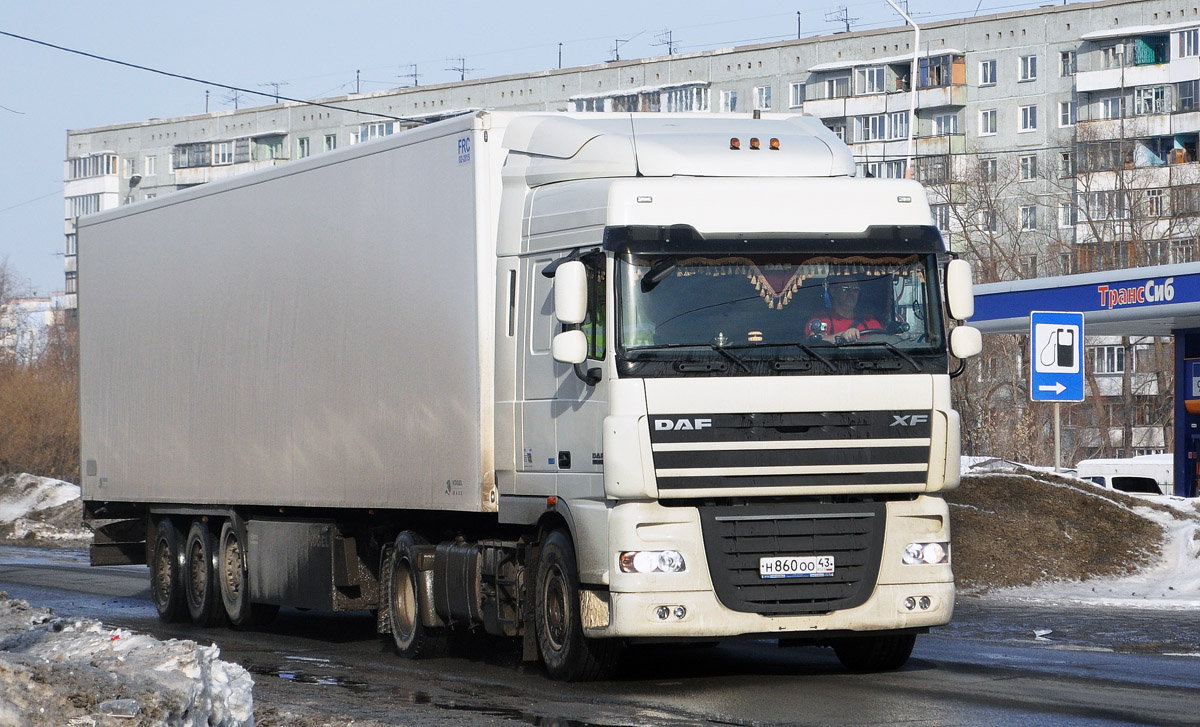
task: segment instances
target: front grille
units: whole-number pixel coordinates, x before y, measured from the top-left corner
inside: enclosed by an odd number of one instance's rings
[[[876,585],[882,554],[887,505],[880,503],[854,503],[850,504],[806,504],[700,507],[700,518],[710,574],[719,600],[730,610],[768,615],[807,614],[852,608],[867,601]],[[832,577],[765,579],[758,574],[761,557],[833,555],[836,569]]]
[[[809,487],[870,486],[877,490],[910,491],[921,489],[928,479],[932,411],[879,411],[721,414],[680,416],[655,414],[650,417],[650,435],[658,489],[663,498],[708,496],[755,489],[759,495],[796,494]]]

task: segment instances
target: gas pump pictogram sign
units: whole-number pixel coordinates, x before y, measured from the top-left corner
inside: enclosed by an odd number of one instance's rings
[[[1079,402],[1083,400],[1083,314],[1079,312],[1045,312],[1035,311],[1030,313],[1031,331],[1031,401]]]

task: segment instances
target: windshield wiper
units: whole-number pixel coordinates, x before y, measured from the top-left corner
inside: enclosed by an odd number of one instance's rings
[[[743,360],[728,351],[722,346],[715,343],[709,343],[710,348],[737,365],[744,371],[749,373],[751,369]]]
[[[890,352],[902,358],[911,364],[918,371],[922,370],[920,364],[905,352],[889,342],[883,341],[860,340],[844,344],[843,347],[883,346]]]

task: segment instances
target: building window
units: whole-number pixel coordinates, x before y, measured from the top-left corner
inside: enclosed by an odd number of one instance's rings
[[[1020,180],[1031,180],[1037,178],[1037,155],[1023,155],[1019,158]]]
[[[1074,169],[1073,154],[1070,152],[1059,152],[1059,178],[1069,178],[1074,176]]]
[[[942,87],[950,84],[952,75],[951,73],[952,57],[948,55],[922,58],[919,62],[920,82],[920,88]]]
[[[1193,262],[1197,260],[1197,246],[1194,238],[1181,238],[1170,240],[1170,253],[1171,257],[1170,262],[1175,263],[1180,263]]]
[[[68,256],[72,256],[77,254],[77,234],[66,234],[66,245],[65,254]]]
[[[944,114],[934,117],[934,136],[946,136],[958,133],[957,122],[957,114]]]
[[[1027,56],[1020,56],[1019,61],[1019,81],[1029,81],[1036,80],[1037,76],[1037,55],[1029,55]]]
[[[1037,209],[1036,205],[1021,205],[1019,208],[1021,230],[1029,231],[1037,229]]]
[[[997,80],[996,76],[997,66],[997,62],[993,59],[979,62],[979,86],[991,86],[996,84]]]
[[[124,178],[127,179],[131,178],[136,172],[136,159],[132,157],[125,159],[124,168]]]
[[[737,91],[721,91],[721,111],[729,113],[737,111]]]
[[[884,174],[885,178],[898,179],[903,179],[907,177],[907,164],[906,160],[893,160],[885,163]]]
[[[1180,58],[1189,57],[1200,55],[1200,29],[1191,29],[1180,32],[1179,36],[1178,49],[1178,55]]]
[[[998,160],[995,158],[986,158],[980,160],[980,173],[981,181],[986,182],[996,182],[998,177]]]
[[[1060,228],[1072,228],[1077,224],[1078,218],[1078,213],[1077,208],[1073,203],[1067,202],[1060,202],[1059,207],[1058,216]]]
[[[308,157],[310,154],[310,142],[308,137],[306,137],[297,139],[297,159]]]
[[[830,122],[827,126],[836,137],[844,143],[846,142],[846,124],[843,122]]]
[[[102,153],[79,157],[75,157],[68,160],[68,179],[72,180],[111,175],[117,175],[119,171],[119,159],[117,155],[112,153]]]
[[[1022,273],[1025,278],[1032,278],[1037,277],[1038,257],[1035,253],[1021,256]]]
[[[850,96],[850,76],[841,76],[839,77],[829,78],[824,80],[824,97],[827,99],[841,98]]]
[[[1178,109],[1180,111],[1196,110],[1197,106],[1197,102],[1198,88],[1200,88],[1200,81],[1194,80],[1177,83]]]
[[[1134,111],[1135,115],[1158,114],[1167,112],[1167,95],[1165,86],[1135,88],[1134,95]]]
[[[855,95],[885,93],[885,69],[882,65],[873,67],[859,68],[855,71]]]
[[[1104,69],[1108,69],[1119,68],[1123,66],[1125,58],[1124,53],[1124,47],[1121,43],[1116,45],[1107,46],[1100,49],[1101,57],[1101,64]]]
[[[92,214],[101,210],[101,195],[98,193],[66,197],[67,209],[67,217],[72,219],[83,215]]]
[[[802,107],[804,100],[804,92],[805,84],[798,82],[794,82],[790,84],[789,103],[789,108],[797,108]]]
[[[214,166],[221,165],[228,165],[233,163],[233,144],[230,142],[217,142],[212,145],[212,163]]]
[[[323,151],[327,152],[337,149],[337,138],[336,134],[324,134]]]
[[[1167,201],[1166,190],[1162,188],[1152,188],[1145,190],[1145,209],[1147,217],[1156,218],[1165,216],[1168,208]]]
[[[687,86],[661,92],[659,100],[659,108],[667,112],[709,112],[710,96],[710,89],[704,86]]]
[[[1092,371],[1097,374],[1122,374],[1125,370],[1125,347],[1120,345],[1098,346],[1092,348]]]
[[[1102,119],[1115,119],[1120,118],[1125,115],[1125,99],[1122,95],[1118,97],[1109,97],[1101,100],[1101,113]]]
[[[886,115],[882,114],[867,116],[859,116],[854,118],[855,126],[854,142],[865,142],[881,140],[885,138],[885,125]]]
[[[930,207],[933,220],[935,225],[941,232],[946,233],[949,231],[950,221],[950,204],[935,204]]]
[[[909,131],[909,115],[908,111],[899,111],[888,114],[888,138],[893,139],[898,139],[907,138]]]
[[[998,216],[995,210],[987,209],[979,212],[980,220],[980,227],[984,232],[997,233],[999,229],[998,222]]]
[[[769,111],[772,107],[772,86],[760,86],[754,88],[754,110]]]
[[[980,111],[979,118],[979,135],[984,136],[995,135],[997,132],[997,109],[986,109]]]
[[[1020,106],[1019,123],[1019,132],[1028,132],[1035,131],[1038,125],[1037,116],[1037,105]]]
[[[146,156],[144,160],[144,172],[143,176],[155,176],[157,173],[157,156]]]
[[[1076,125],[1077,111],[1077,101],[1065,101],[1059,103],[1059,109],[1060,113],[1059,124],[1060,128],[1070,127]]]
[[[1077,57],[1075,49],[1074,50],[1060,51],[1060,76],[1064,77],[1075,76],[1077,68]]]

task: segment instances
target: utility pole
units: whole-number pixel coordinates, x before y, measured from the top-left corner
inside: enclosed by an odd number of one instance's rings
[[[205,94],[205,114],[209,113],[209,108],[210,90],[206,89]]]
[[[801,39],[802,12],[797,10],[797,40]]]
[[[356,69],[356,94],[361,94],[361,71]]]
[[[412,87],[418,87],[419,83],[418,78],[422,75],[417,72],[417,64],[409,64],[408,66],[411,70],[411,72],[407,74],[400,74],[398,78],[407,79],[412,79]]]
[[[458,65],[446,69],[444,70],[459,72],[460,74],[460,80],[465,80],[465,73],[478,70],[474,68],[467,68],[465,65],[465,58],[461,58],[455,59],[447,59],[451,61],[458,60]]]

